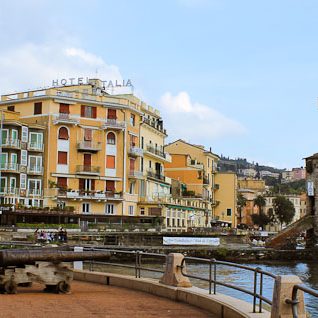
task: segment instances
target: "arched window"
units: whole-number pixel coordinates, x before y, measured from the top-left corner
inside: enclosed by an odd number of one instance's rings
[[[69,139],[68,130],[66,127],[60,127],[58,134],[58,139],[68,140]]]
[[[116,144],[115,135],[113,132],[111,132],[107,134],[107,144],[115,145]]]

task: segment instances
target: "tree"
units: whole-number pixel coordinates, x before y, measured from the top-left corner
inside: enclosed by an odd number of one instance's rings
[[[242,208],[246,206],[247,200],[240,192],[237,197],[237,204],[239,215],[239,224],[242,223]]]
[[[273,207],[275,216],[277,219],[281,224],[282,227],[283,223],[288,224],[293,220],[295,213],[295,209],[293,203],[283,196],[277,196],[277,197],[273,199]]]
[[[265,213],[261,212],[260,214],[253,214],[252,213],[251,218],[253,222],[253,223],[263,228],[265,228],[263,227],[269,223],[270,223],[270,219]]]
[[[266,204],[266,200],[265,199],[262,195],[258,195],[254,200],[254,205],[256,205],[258,207],[259,215],[263,212],[263,208]]]

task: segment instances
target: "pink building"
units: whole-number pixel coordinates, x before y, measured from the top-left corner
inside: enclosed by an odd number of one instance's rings
[[[302,168],[293,168],[292,170],[293,178],[292,176],[293,180],[293,181],[305,179],[306,177],[306,173],[305,169],[301,167]]]

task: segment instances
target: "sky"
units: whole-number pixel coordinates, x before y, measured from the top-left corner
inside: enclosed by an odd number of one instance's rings
[[[98,77],[104,80],[131,79],[135,94],[147,103],[160,110],[169,135],[166,141],[170,142],[180,138],[192,143],[204,145],[216,154],[242,158],[279,168],[288,168],[304,166],[303,158],[318,151],[316,126],[318,118],[318,0],[162,0],[158,1],[140,0],[75,0],[0,0],[0,94],[4,94],[51,85],[52,80],[73,77]]]

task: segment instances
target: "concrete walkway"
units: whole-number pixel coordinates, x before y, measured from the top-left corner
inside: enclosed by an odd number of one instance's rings
[[[0,295],[0,299],[1,317],[12,318],[20,317],[25,318],[49,318],[64,317],[69,318],[106,317],[113,318],[126,317],[131,318],[136,317],[169,317],[173,318],[182,317],[193,317],[202,318],[209,317],[213,318],[214,316],[207,312],[198,308],[185,304],[172,301],[164,298],[158,297],[145,293],[112,286],[108,286],[76,281],[72,281],[72,293],[69,295],[63,295],[43,293],[43,285],[34,284],[31,288],[19,288],[17,295]]]

